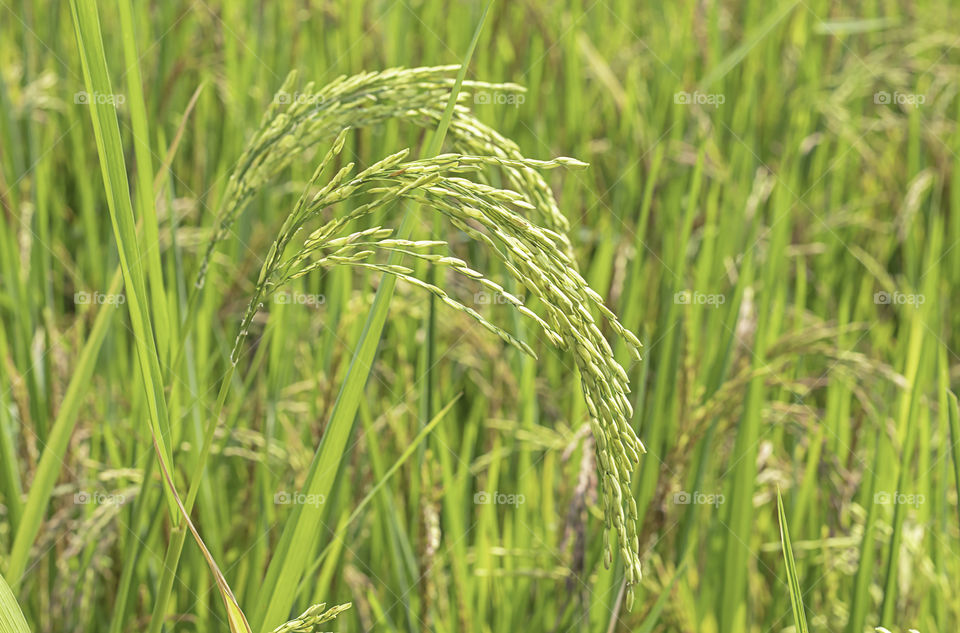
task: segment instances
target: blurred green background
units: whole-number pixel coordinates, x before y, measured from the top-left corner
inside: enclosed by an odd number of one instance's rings
[[[549,174],[585,277],[645,345],[644,361],[629,363],[637,432],[647,447],[632,490],[643,518],[643,580],[633,612],[625,611],[620,563],[604,569],[602,528],[586,414],[573,363],[532,332],[508,306],[476,300],[487,317],[530,338],[540,359],[524,358],[458,312],[439,313],[437,403],[462,395],[452,410],[353,521],[351,511],[400,457],[418,431],[427,301],[419,289],[400,284],[336,490],[324,503],[325,530],[296,604],[354,602],[330,627],[344,631],[783,631],[793,626],[776,512],[776,489],[782,492],[811,631],[955,631],[960,621],[957,439],[950,434],[948,391],[960,382],[960,317],[951,310],[960,295],[959,6],[948,2],[547,2],[494,2],[467,77],[527,86],[522,99],[472,98],[472,108],[531,157],[573,156],[592,164],[586,171]],[[150,619],[170,530],[157,471],[143,468],[151,451],[127,311],[89,298],[108,292],[118,262],[68,2],[0,0],[0,573],[6,573],[27,493],[98,312],[111,310],[93,373],[79,394],[77,423],[23,578],[7,578],[34,631],[140,631]],[[230,171],[288,71],[323,85],[340,75],[399,66],[455,64],[462,58],[484,7],[475,1],[292,2],[136,1],[133,14],[157,188],[160,251],[171,314],[184,318],[183,308]],[[271,305],[258,321],[256,343],[235,378],[193,518],[243,607],[252,604],[289,508],[275,499],[302,484],[380,277],[340,269],[304,278],[297,292],[324,298],[315,305]],[[178,460],[191,464],[262,259],[316,164],[298,164],[253,202],[216,259],[170,393]],[[189,542],[180,563],[164,622],[170,631],[226,631],[223,608],[199,549]],[[348,150],[362,166],[422,140],[421,129],[391,123],[353,136]],[[115,1],[98,4],[112,83],[118,96],[133,91]],[[117,107],[129,173],[135,164],[128,98]],[[135,583],[124,604],[115,597],[125,564]],[[485,503],[484,495],[511,495],[522,503]]]

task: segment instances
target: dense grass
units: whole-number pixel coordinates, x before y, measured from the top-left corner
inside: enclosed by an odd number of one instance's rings
[[[821,1],[760,3],[515,2],[466,2],[162,2],[0,2],[0,576],[0,630],[19,627],[19,610],[33,631],[225,631],[244,627],[232,599],[259,633],[322,603],[284,629],[442,631],[777,631],[806,625],[810,631],[955,631],[960,620],[960,457],[956,391],[960,382],[960,317],[950,309],[960,294],[959,9],[946,2],[838,4]],[[402,263],[481,320],[388,273],[399,255],[371,270],[337,265],[292,280],[249,314],[271,252],[333,140],[306,149],[257,190],[222,236],[218,216],[234,194],[229,181],[290,71],[319,88],[345,73],[457,63],[469,59],[461,102],[533,159],[573,156],[591,167],[542,171],[564,217],[530,211],[537,222],[566,232],[581,275],[644,346],[642,362],[596,309],[592,313],[631,383],[632,426],[645,445],[630,492],[640,518],[639,550],[643,573],[630,611],[621,541],[604,527],[604,499],[578,361],[502,295],[449,267],[407,254]],[[458,129],[444,131],[445,87],[430,113],[369,125],[360,106],[335,127],[354,125],[318,186],[353,161],[358,172],[405,147],[419,160],[457,149]],[[429,199],[414,199],[349,223],[344,234],[387,225],[414,242],[449,241],[454,255],[543,315],[550,303],[481,242],[425,210]],[[317,209],[317,222],[344,215],[364,200]],[[245,313],[253,317],[234,366],[231,356]],[[219,238],[201,288],[195,284],[213,238]],[[491,170],[486,183],[514,189],[505,171]],[[523,84],[526,92],[469,81]]]

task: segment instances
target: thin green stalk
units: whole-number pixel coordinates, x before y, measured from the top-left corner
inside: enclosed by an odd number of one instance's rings
[[[797,633],[808,633],[807,623],[803,605],[803,595],[794,559],[788,527],[781,494],[778,487],[777,494],[777,501],[778,519],[781,536],[781,545],[787,574],[788,586],[791,602],[791,608]]]
[[[158,592],[147,633],[159,633],[165,618],[167,603],[171,594],[176,572],[182,553],[187,531],[180,526],[172,532],[165,556],[164,573],[159,584]],[[235,371],[235,365],[231,363],[221,384],[214,415],[210,417],[205,431],[204,440],[191,476],[187,497],[183,505],[187,515],[191,512],[202,482],[202,477],[213,442],[214,436]]]
[[[952,450],[951,450],[954,469],[955,485],[958,495],[960,495],[960,406],[958,406],[958,398],[956,394],[952,392],[948,392],[948,411],[950,434]],[[957,506],[958,516],[960,516],[960,505]]]

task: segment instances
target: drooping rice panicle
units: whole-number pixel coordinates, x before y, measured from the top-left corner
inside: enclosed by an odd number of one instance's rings
[[[261,187],[319,143],[330,139],[346,127],[361,128],[377,125],[391,119],[407,119],[416,124],[437,127],[432,117],[440,119],[459,65],[413,68],[395,68],[340,77],[319,89],[311,82],[298,88],[296,71],[289,74],[261,119],[258,131],[251,137],[232,172],[214,224],[213,233],[201,262],[196,284],[202,287],[213,250],[226,236],[237,217]],[[469,98],[471,90],[491,90],[508,93],[523,92],[523,88],[515,84],[499,84],[467,80],[457,100],[464,102]],[[476,147],[482,138],[493,144],[489,151],[513,158],[521,157],[514,145],[501,137],[497,138],[488,132],[479,135],[470,147]],[[490,129],[465,114],[466,109],[459,109],[457,119],[470,119],[478,131]],[[462,123],[450,132],[455,142],[469,130]],[[564,221],[555,204],[542,207],[551,209],[553,223]],[[542,182],[537,185],[542,193],[547,187]],[[496,143],[503,143],[503,149],[497,149]]]
[[[415,276],[413,268],[376,260],[377,254],[397,252],[455,272],[507,297],[507,301],[536,323],[555,346],[572,353],[580,372],[583,392],[591,419],[607,529],[614,530],[624,559],[630,592],[640,577],[637,505],[631,496],[631,474],[644,448],[629,423],[632,414],[627,373],[617,362],[592,313],[599,312],[639,358],[639,340],[625,329],[578,272],[564,232],[534,223],[529,217],[538,217],[529,197],[513,190],[496,188],[479,180],[490,169],[514,170],[517,174],[555,168],[580,169],[586,164],[566,157],[544,161],[515,156],[444,154],[428,159],[406,161],[409,151],[396,152],[352,176],[353,164],[346,165],[321,186],[320,181],[334,157],[342,151],[346,130],[341,130],[277,236],[262,267],[252,299],[241,324],[232,355],[234,362],[252,321],[265,299],[284,285],[316,269],[343,265],[389,273],[434,294],[450,307],[469,316],[509,344],[533,356],[530,346],[491,322],[435,285]],[[343,234],[348,225],[401,199],[411,200],[449,220],[451,224],[484,246],[505,265],[508,272],[540,301],[541,315],[462,259],[433,251],[448,246],[444,241],[397,240],[390,229],[379,226]],[[334,204],[345,208],[300,240],[293,239],[304,226]],[[607,564],[612,560],[612,546],[605,535]],[[373,201],[358,201],[373,196]]]
[[[347,603],[335,606],[325,610],[325,603],[320,603],[311,606],[307,609],[299,616],[275,628],[272,633],[315,633],[320,625],[333,621],[338,615],[351,607],[352,603]]]

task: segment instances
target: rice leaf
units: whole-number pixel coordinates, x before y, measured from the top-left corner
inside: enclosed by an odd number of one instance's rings
[[[18,603],[10,588],[2,574],[0,574],[0,630],[4,633],[30,633],[29,627],[28,627]]]
[[[782,550],[786,569],[791,605],[795,626],[795,630],[799,633],[809,633],[803,605],[803,598],[794,558],[781,494],[778,486],[777,495],[778,521],[780,526]]]
[[[949,423],[953,463],[956,490],[960,496],[960,408],[957,395],[951,391],[947,391],[948,403],[948,419]],[[958,516],[960,516],[960,504],[958,504]]]

